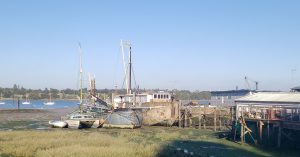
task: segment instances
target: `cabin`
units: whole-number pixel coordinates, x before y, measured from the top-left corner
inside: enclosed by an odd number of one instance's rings
[[[171,93],[164,91],[161,91],[157,92],[152,92],[136,94],[135,93],[131,94],[119,95],[115,95],[113,99],[113,103],[115,108],[117,107],[121,107],[120,104],[127,103],[132,103],[139,104],[155,102],[155,103],[162,102],[170,102],[172,101],[172,97]]]
[[[249,90],[242,89],[240,90],[236,90],[218,91],[212,91],[211,94],[211,99],[209,101],[209,105],[214,106],[233,106],[236,104],[234,103],[235,99],[237,99],[247,95],[252,91]]]

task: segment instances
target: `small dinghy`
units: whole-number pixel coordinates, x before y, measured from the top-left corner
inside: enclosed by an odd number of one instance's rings
[[[49,125],[55,128],[66,128],[68,125],[69,124],[63,121],[57,120],[51,120],[53,121],[49,121]]]

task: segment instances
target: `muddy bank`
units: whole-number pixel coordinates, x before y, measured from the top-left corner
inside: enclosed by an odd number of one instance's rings
[[[61,117],[74,110],[75,108],[70,107],[70,108],[50,109],[18,109],[20,110],[14,109],[0,109],[0,123],[12,121],[47,121],[55,119],[60,119]]]

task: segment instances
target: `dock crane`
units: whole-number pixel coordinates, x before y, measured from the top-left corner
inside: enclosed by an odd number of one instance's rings
[[[250,79],[246,76],[244,77],[246,78],[244,78],[248,89],[251,90],[251,88],[249,82],[250,81],[254,82],[255,84],[255,90],[257,91],[258,90],[258,86],[259,82],[258,81],[254,81]]]

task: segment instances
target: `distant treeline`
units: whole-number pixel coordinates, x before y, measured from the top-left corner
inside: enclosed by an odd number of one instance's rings
[[[2,97],[5,98],[14,98],[21,97],[19,98],[25,99],[27,94],[29,99],[48,99],[49,97],[49,93],[51,93],[51,97],[54,99],[77,99],[79,94],[79,90],[70,89],[66,89],[60,90],[52,88],[38,89],[27,89],[15,84],[12,88],[1,88],[0,86],[0,93],[2,93]],[[210,97],[210,92],[202,91],[192,91],[194,92],[187,90],[179,90],[173,89],[175,90],[155,89],[139,89],[135,91],[138,93],[142,93],[151,91],[154,92],[163,91],[167,91],[174,95],[175,99],[182,100],[192,100],[209,99]],[[117,92],[119,94],[124,94],[126,93],[126,89],[97,89],[97,93],[103,94],[109,96],[113,93]],[[83,90],[84,94],[88,92],[87,88],[84,88]]]

